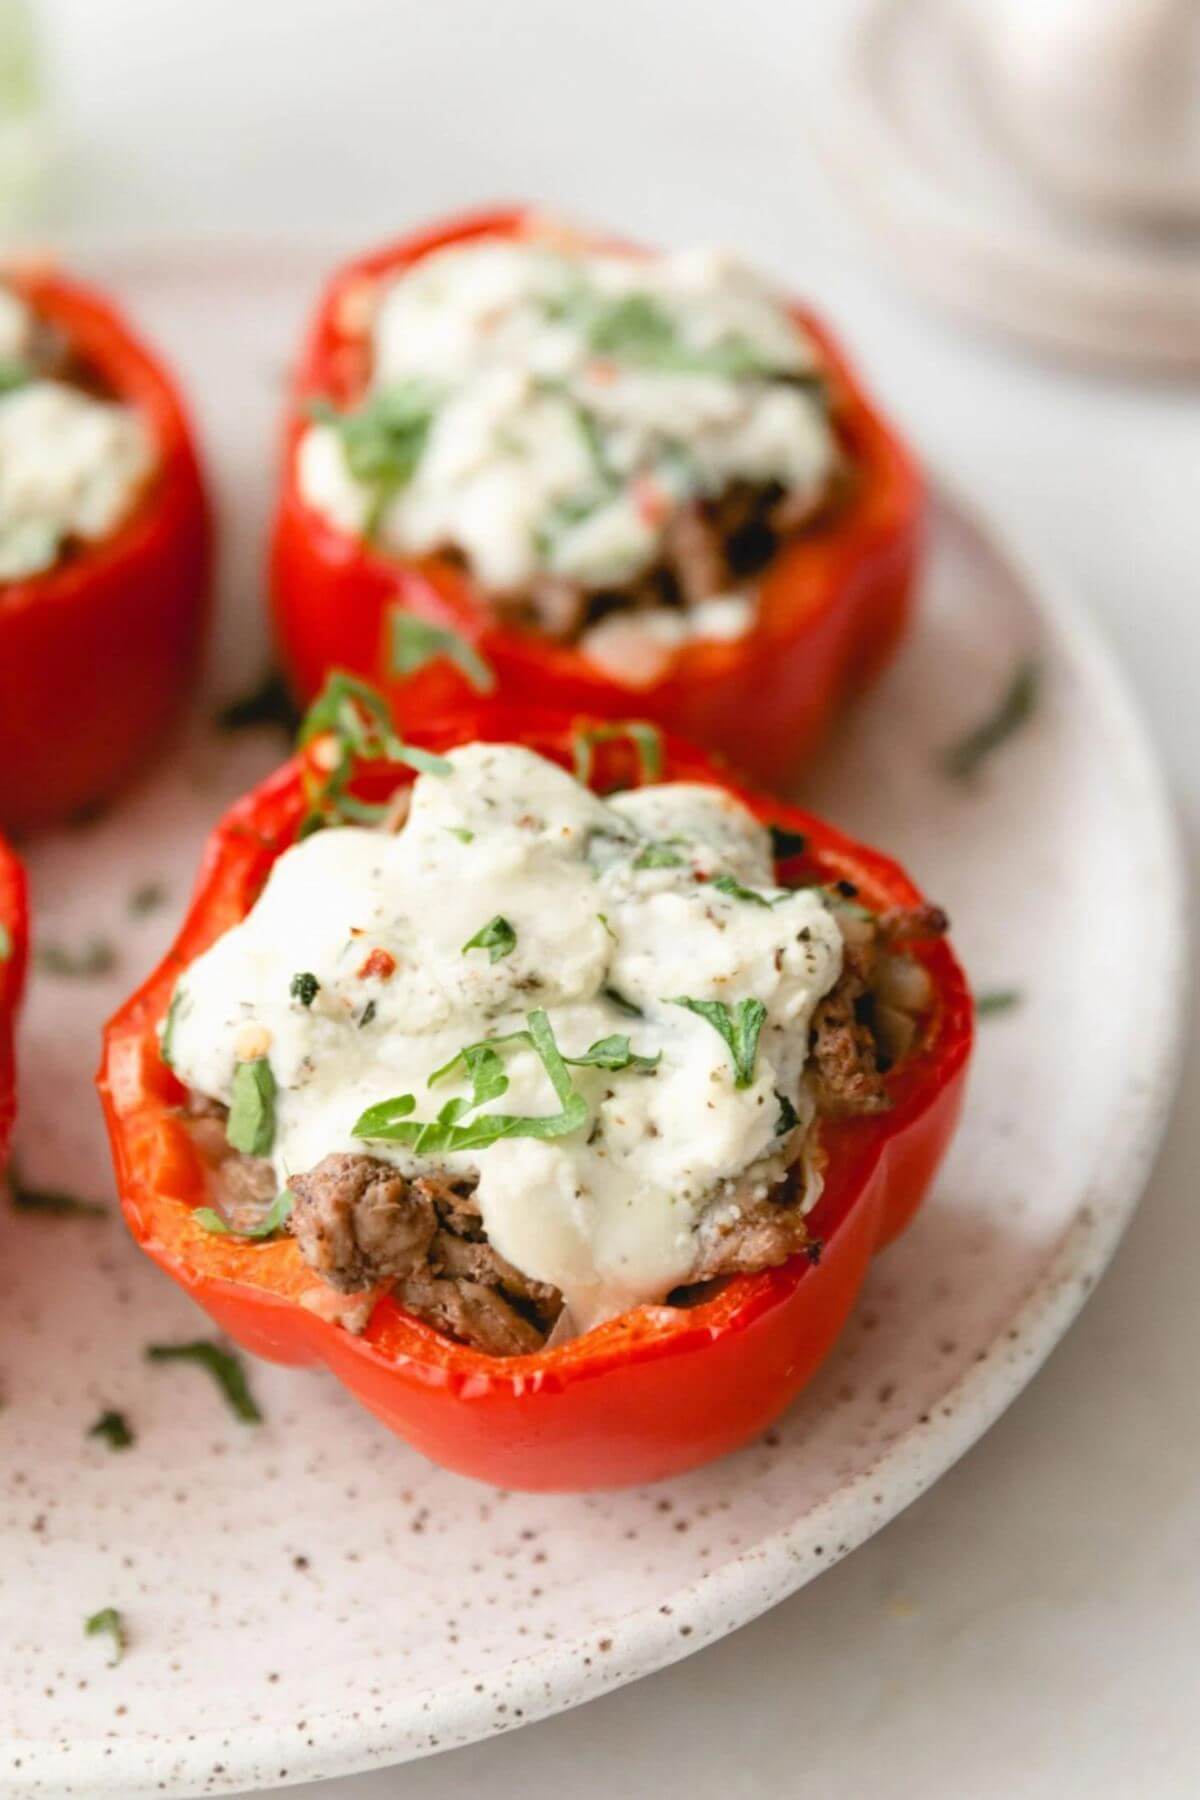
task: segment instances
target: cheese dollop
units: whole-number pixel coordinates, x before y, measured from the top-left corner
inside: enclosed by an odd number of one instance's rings
[[[725,253],[698,250],[650,258],[488,238],[431,253],[387,283],[372,326],[373,369],[367,404],[401,394],[426,424],[407,478],[382,493],[355,470],[345,437],[332,422],[309,427],[298,447],[298,481],[308,503],[343,532],[362,534],[370,527],[380,547],[403,555],[457,547],[486,588],[519,590],[541,571],[593,588],[626,583],[659,559],[670,514],[684,500],[716,496],[738,481],[819,496],[834,466],[835,447],[811,341],[767,282]]]
[[[229,1103],[239,1047],[250,1027],[277,1083],[274,1159],[280,1185],[336,1150],[377,1155],[411,1175],[434,1168],[477,1173],[482,1221],[493,1247],[528,1276],[561,1289],[578,1330],[671,1291],[697,1266],[699,1230],[716,1212],[776,1183],[797,1146],[782,1098],[807,1125],[813,1111],[803,1083],[810,1015],[841,972],[842,935],[819,890],[775,888],[769,835],[735,799],[707,785],[665,784],[600,799],[551,762],[519,746],[474,744],[450,752],[447,773],[418,777],[407,822],[398,834],[352,826],[322,831],[282,854],[248,917],[221,937],[181,976],[171,1014],[170,1058],[192,1089]],[[587,1104],[582,1124],[563,1138],[505,1137],[482,1148],[419,1155],[407,1146],[354,1136],[363,1109],[402,1094],[415,1097],[414,1117],[433,1120],[447,1100],[472,1091],[461,1071],[428,1083],[465,1045],[522,1030],[532,1009],[544,1009],[562,1055],[578,1058],[599,1040],[621,1033],[654,1068],[571,1067],[571,1083]],[[545,1067],[530,1045],[503,1050],[509,1091],[479,1109],[537,1117],[559,1110]],[[766,1012],[745,1084],[738,1087],[730,1049],[710,1020],[677,1003],[682,997],[729,1006],[759,1000]],[[507,952],[464,947],[497,916],[512,932]],[[298,972],[320,984],[307,1005],[291,991]]]
[[[40,378],[30,363],[36,324],[28,308],[10,290],[0,289],[0,581],[16,581],[51,568],[71,540],[100,541],[112,533],[131,512],[155,465],[154,443],[146,423],[134,408],[98,398],[66,382]]]

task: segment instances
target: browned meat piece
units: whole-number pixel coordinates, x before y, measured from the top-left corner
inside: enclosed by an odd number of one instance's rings
[[[562,1307],[561,1296],[553,1288],[525,1277],[486,1242],[470,1183],[432,1174],[410,1180],[387,1164],[367,1156],[339,1154],[326,1157],[312,1172],[293,1178],[289,1186],[297,1199],[289,1226],[306,1261],[330,1286],[347,1293],[395,1282],[395,1297],[410,1311],[472,1346],[494,1354],[521,1354],[540,1348]]]
[[[673,515],[666,528],[664,539],[664,557],[675,576],[684,605],[692,607],[720,593],[729,585],[729,573],[720,532],[698,503],[681,508]]]
[[[795,1183],[789,1179],[782,1182],[767,1196],[748,1200],[737,1215],[724,1217],[701,1230],[701,1255],[689,1285],[739,1273],[753,1273],[782,1264],[798,1252],[811,1247],[812,1242],[799,1206]]]
[[[429,1264],[432,1269],[453,1279],[502,1290],[511,1297],[528,1305],[549,1328],[561,1308],[561,1296],[553,1286],[530,1279],[499,1255],[481,1235],[473,1241],[457,1236],[451,1229],[437,1232],[429,1254]]]
[[[818,1005],[813,1016],[810,1045],[810,1067],[818,1114],[831,1117],[879,1112],[888,1104],[885,1086],[878,1066],[879,1048],[868,1023],[858,1012],[867,994],[867,983],[851,969],[846,969],[831,992]]]
[[[307,1263],[331,1285],[342,1292],[354,1292],[411,1274],[425,1262],[437,1225],[437,1215],[429,1194],[385,1164],[364,1155],[336,1154],[327,1156],[310,1173],[293,1177],[289,1184],[295,1200],[289,1226]]]
[[[949,921],[939,907],[924,905],[915,909],[894,908],[875,919],[847,913],[842,923],[845,942],[842,974],[830,993],[818,1004],[813,1016],[810,1045],[810,1067],[818,1113],[832,1117],[874,1113],[889,1105],[882,1073],[891,1061],[912,1047],[921,1013],[928,1004],[929,980],[920,963],[898,951],[898,947],[942,935]]]
[[[407,1310],[450,1335],[486,1353],[501,1356],[528,1354],[541,1349],[547,1333],[524,1316],[500,1291],[470,1280],[438,1278],[425,1268],[400,1284],[395,1295]]]

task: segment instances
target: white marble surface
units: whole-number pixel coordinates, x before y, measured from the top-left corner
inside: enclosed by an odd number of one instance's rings
[[[1200,810],[1197,587],[1200,508],[1200,388],[1085,375],[1038,362],[919,310],[876,275],[838,215],[805,147],[804,120],[841,2],[780,8],[762,0],[702,12],[683,1],[447,0],[423,10],[391,0],[42,0],[63,134],[60,220],[92,234],[286,230],[371,235],[437,208],[504,194],[536,196],[654,237],[723,237],[776,265],[831,310],[915,439],[1006,525],[1056,564],[1096,608],[1150,711],[1178,793],[1194,867]],[[1022,1400],[966,1461],[884,1534],[764,1620],[690,1661],[578,1712],[425,1764],[322,1786],[320,1800],[442,1800],[480,1789],[530,1800],[600,1800],[612,1791],[747,1800],[789,1792],[831,1799],[1192,1795],[1200,1735],[1195,1698],[1195,1623],[1200,1592],[1200,1460],[1194,1369],[1200,1357],[1197,1059],[1192,1055],[1172,1130],[1139,1219],[1084,1317]]]

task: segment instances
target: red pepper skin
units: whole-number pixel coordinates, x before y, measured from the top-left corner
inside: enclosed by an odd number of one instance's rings
[[[276,635],[289,680],[302,701],[314,695],[330,667],[344,667],[394,691],[407,721],[434,716],[472,698],[462,676],[441,661],[399,684],[391,677],[387,641],[388,616],[396,605],[467,638],[491,665],[505,700],[619,718],[640,717],[723,752],[757,779],[768,782],[789,776],[816,747],[843,706],[886,663],[907,625],[923,539],[924,489],[913,458],[874,408],[829,331],[803,307],[794,312],[816,340],[829,373],[841,440],[852,471],[850,492],[828,519],[788,543],[760,583],[759,623],[746,637],[733,643],[697,642],[683,648],[661,677],[648,686],[632,686],[603,672],[576,649],[491,622],[485,599],[470,577],[441,558],[407,562],[383,556],[325,523],[300,497],[295,454],[310,400],[321,396],[347,406],[361,393],[369,369],[364,340],[345,329],[355,293],[374,278],[395,273],[437,248],[482,235],[522,236],[537,222],[529,211],[512,209],[466,216],[400,240],[339,270],[325,292],[296,372],[284,440],[284,479],[274,528],[270,578]]]
[[[360,1401],[406,1441],[449,1468],[507,1488],[573,1491],[646,1482],[701,1464],[738,1446],[768,1425],[802,1388],[836,1340],[873,1253],[903,1229],[919,1204],[956,1124],[972,1036],[971,1003],[962,971],[944,941],[916,949],[933,980],[936,1001],[924,1046],[888,1079],[893,1107],[882,1115],[825,1125],[826,1187],[809,1223],[824,1247],[818,1263],[801,1255],[769,1273],[732,1279],[711,1300],[687,1310],[645,1305],[554,1351],[500,1360],[459,1345],[381,1297],[362,1336],[354,1336],[299,1303],[318,1286],[289,1238],[259,1246],[211,1236],[191,1221],[192,1204],[204,1196],[198,1157],[175,1109],[184,1091],[159,1056],[156,1033],[180,969],[250,908],[276,856],[293,841],[304,810],[297,764],[292,761],[230,811],[209,840],[191,909],[171,953],[107,1026],[99,1079],[126,1220],[136,1240],[244,1347],[278,1362],[328,1365]],[[854,881],[870,904],[915,905],[920,894],[897,866],[802,812],[745,789],[700,752],[675,742],[667,745],[664,778],[714,783],[741,797],[759,817],[810,835],[804,873]],[[569,763],[569,728],[560,714],[528,716],[497,706],[408,734],[436,751],[475,738],[520,742]],[[628,746],[597,747],[599,785],[628,767]],[[390,769],[371,793],[378,799],[410,776]]]
[[[23,870],[10,848],[0,838],[0,1171],[4,1166],[16,1110],[15,1025],[26,969],[28,930],[27,897]]]
[[[167,373],[105,300],[54,272],[14,271],[5,277],[36,313],[63,332],[77,356],[116,399],[139,408],[157,445],[158,467],[135,511],[106,540],[78,549],[43,574],[0,585],[0,826],[16,834],[57,822],[106,798],[145,764],[176,714],[196,668],[209,605],[211,541],[209,515],[191,431],[180,399]]]

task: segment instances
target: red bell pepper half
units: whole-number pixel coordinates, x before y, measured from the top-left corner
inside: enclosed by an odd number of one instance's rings
[[[27,904],[25,882],[21,866],[8,846],[0,838],[0,1171],[4,1165],[16,1109],[16,1079],[14,1038],[17,1010],[24,982],[27,950]]]
[[[518,238],[539,230],[535,213],[512,209],[462,217],[400,240],[339,270],[324,294],[296,373],[285,431],[284,475],[273,538],[271,581],[276,634],[288,676],[301,701],[311,699],[331,667],[347,668],[382,686],[393,682],[389,620],[397,606],[462,639],[488,663],[506,700],[620,718],[635,714],[721,751],[760,780],[790,775],[822,738],[839,709],[886,663],[907,622],[922,542],[923,485],[913,459],[874,408],[831,334],[806,308],[795,307],[795,317],[813,335],[827,369],[838,436],[850,471],[846,495],[823,520],[789,540],[761,580],[758,624],[734,642],[696,641],[683,647],[653,685],[633,687],[601,669],[576,649],[494,620],[484,595],[465,571],[436,556],[412,562],[391,558],[326,523],[299,495],[295,454],[311,401],[323,398],[344,409],[360,398],[369,375],[369,344],[363,333],[363,292],[439,248],[489,234]],[[404,717],[435,716],[470,696],[463,674],[443,658],[403,682]]]
[[[377,1300],[365,1330],[357,1337],[311,1308],[322,1287],[289,1237],[257,1245],[207,1233],[191,1217],[204,1192],[201,1164],[179,1112],[184,1090],[159,1054],[158,1031],[180,970],[250,909],[276,857],[294,841],[306,810],[301,763],[294,759],[232,809],[210,838],[190,912],[168,957],[107,1026],[99,1080],[126,1220],[136,1240],[245,1348],[281,1363],[326,1363],[365,1406],[421,1452],[452,1469],[511,1489],[574,1490],[639,1483],[671,1475],[730,1451],[767,1426],[809,1380],[840,1332],[873,1254],[910,1222],[956,1124],[972,1036],[971,1005],[964,977],[949,947],[940,939],[914,949],[932,977],[935,999],[921,1046],[887,1077],[892,1106],[885,1113],[823,1124],[825,1190],[807,1223],[824,1248],[817,1263],[802,1255],[767,1273],[731,1278],[690,1308],[644,1305],[558,1348],[500,1359],[461,1345],[407,1314],[387,1294]],[[868,906],[916,905],[921,895],[897,865],[793,807],[744,788],[695,749],[668,740],[660,778],[714,783],[743,800],[759,818],[807,837],[807,851],[779,867],[780,879],[854,882]],[[574,736],[568,718],[495,707],[411,732],[410,741],[436,751],[476,738],[518,742],[571,767]],[[595,745],[591,781],[600,790],[637,777],[630,743],[600,740]],[[409,770],[373,764],[358,792],[377,801],[413,778]]]
[[[169,376],[114,309],[94,293],[48,269],[5,269],[4,282],[67,341],[73,363],[103,395],[136,408],[150,428],[157,449],[157,468],[131,515],[104,540],[70,549],[54,566],[39,574],[0,585],[0,826],[17,833],[54,823],[101,800],[142,767],[178,710],[197,663],[209,601],[211,552],[208,510],[187,415]]]

